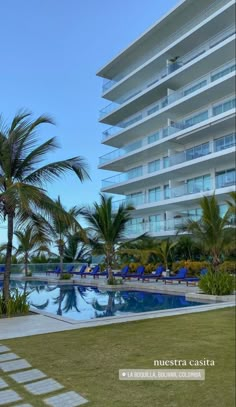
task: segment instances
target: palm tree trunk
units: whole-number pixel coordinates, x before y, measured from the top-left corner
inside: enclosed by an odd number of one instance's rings
[[[25,276],[27,276],[28,272],[28,254],[26,251],[25,256],[25,262],[24,266],[25,270]]]
[[[13,237],[14,221],[14,217],[13,213],[9,213],[7,216],[7,235],[8,237],[6,255],[6,260],[4,277],[3,290],[3,298],[5,303],[9,300],[10,294],[10,277],[11,267],[12,247]]]

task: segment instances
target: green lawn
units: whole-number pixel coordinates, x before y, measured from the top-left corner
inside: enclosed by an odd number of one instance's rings
[[[11,350],[28,360],[34,367],[40,369],[63,384],[69,390],[74,390],[78,392],[91,402],[87,406],[96,407],[225,407],[234,407],[234,368],[235,316],[234,309],[229,308],[222,310],[119,324],[95,328],[90,328],[12,340],[1,341],[1,343],[10,346]],[[204,359],[215,360],[215,367],[206,367],[206,381],[150,381],[122,382],[118,380],[118,369],[123,368],[154,368],[153,363],[154,359]],[[36,397],[32,398],[24,393],[27,402],[31,402],[35,406],[42,406],[41,398]],[[14,388],[22,394],[22,388],[14,384]],[[1,373],[1,377],[7,377]]]

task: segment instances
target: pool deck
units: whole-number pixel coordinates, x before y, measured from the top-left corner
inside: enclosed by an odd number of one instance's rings
[[[86,279],[80,277],[69,280],[60,280],[56,277],[44,276],[36,276],[30,278],[14,277],[15,280],[30,281],[36,280],[47,281],[53,284],[74,284],[95,286],[102,290],[112,289],[119,290],[133,289],[136,290],[173,294],[185,295],[187,299],[205,303],[202,305],[190,307],[148,312],[136,314],[127,314],[123,316],[107,317],[85,321],[78,321],[51,314],[43,311],[37,312],[33,315],[19,317],[0,319],[0,340],[42,334],[92,327],[101,326],[116,323],[122,323],[153,318],[168,317],[192,313],[201,312],[235,306],[235,295],[220,297],[203,295],[197,286],[186,286],[186,284],[179,284],[175,282],[172,284],[165,284],[162,282],[144,282],[128,280],[123,285],[113,286],[108,286],[104,278],[95,279],[88,277]]]

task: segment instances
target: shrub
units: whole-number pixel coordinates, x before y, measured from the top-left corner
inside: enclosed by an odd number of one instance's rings
[[[136,269],[142,264],[138,263],[132,262],[134,263],[130,263],[129,266],[129,268],[131,273],[136,271]]]
[[[219,265],[219,271],[223,272],[227,272],[231,274],[235,274],[236,272],[236,262],[234,261],[224,261],[223,263]]]
[[[0,315],[5,315],[9,317],[14,316],[20,314],[28,314],[30,305],[29,307],[28,297],[29,293],[20,293],[18,289],[11,290],[11,294],[9,299],[7,302],[3,302],[3,297],[1,293],[0,296]]]
[[[70,280],[72,275],[69,273],[62,273],[60,276],[60,280]]]
[[[199,287],[205,294],[216,295],[229,295],[233,293],[234,291],[234,277],[228,274],[228,273],[217,271],[219,272],[208,271],[208,273],[200,279],[199,283]]]

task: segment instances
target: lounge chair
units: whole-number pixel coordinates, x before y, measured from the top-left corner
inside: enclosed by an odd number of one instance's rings
[[[125,266],[124,266],[120,272],[114,273],[114,276],[117,277],[124,277],[127,273],[128,275],[129,270],[129,266],[127,265]]]
[[[5,271],[5,266],[1,266],[0,269],[0,273],[4,273]]]
[[[127,273],[123,276],[122,277],[123,279],[138,278],[138,280],[141,279],[145,271],[145,267],[141,265],[142,266],[138,266],[137,271],[136,269],[135,273]]]
[[[200,278],[198,277],[192,277],[186,278],[186,284],[187,286],[191,285],[195,285],[199,282],[201,277],[207,274],[208,270],[205,268],[201,270],[200,273]]]
[[[162,278],[162,274],[165,269],[163,265],[159,265],[156,269],[154,273],[150,274],[143,274],[142,281],[144,282],[145,280],[156,279],[156,281]]]
[[[74,274],[73,271],[75,267],[74,265],[71,265],[67,267],[66,272],[66,273],[73,274]]]
[[[179,285],[182,281],[186,281],[186,278],[188,270],[184,267],[182,268],[180,268],[178,272],[175,276],[169,277],[163,277],[162,279],[165,283],[172,283],[174,281],[178,281]]]
[[[53,273],[53,274],[57,274],[57,276],[60,272],[61,271],[60,266],[56,266],[53,270],[50,270],[46,271],[46,275]]]
[[[74,271],[73,270],[73,275],[81,275],[82,276],[84,274],[87,267],[87,266],[85,263],[84,266],[83,264],[78,272]]]

